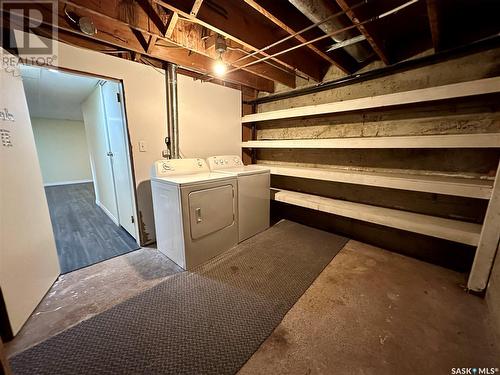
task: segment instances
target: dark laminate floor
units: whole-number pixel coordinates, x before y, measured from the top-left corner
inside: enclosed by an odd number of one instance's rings
[[[61,270],[61,273],[66,273],[128,252],[139,248],[136,242],[123,228],[116,226],[110,218],[96,205],[93,183],[76,184],[45,187]]]

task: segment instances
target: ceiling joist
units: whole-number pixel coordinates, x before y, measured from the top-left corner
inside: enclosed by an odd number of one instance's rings
[[[277,17],[253,0],[244,0],[246,4],[247,4],[285,31],[290,35],[296,34],[296,31],[291,28]],[[346,73],[349,73],[349,69],[332,58],[318,48],[312,44],[305,46],[311,50],[329,63],[334,65]],[[301,35],[299,34],[294,37],[301,43],[305,43],[308,41]]]
[[[151,0],[171,11],[177,13],[181,16],[199,24],[239,44],[252,51],[256,51],[276,41],[276,29],[257,20],[249,13],[253,10],[250,6],[247,12],[240,9],[236,1],[224,2],[224,14],[216,7],[205,6],[200,8],[197,17],[194,17],[173,4],[180,1],[175,1]],[[279,57],[271,59],[277,63],[281,64],[292,70],[297,70],[306,76],[316,81],[321,81],[328,68],[329,64],[316,54],[304,47],[303,49],[297,50]],[[262,51],[262,55],[266,57],[270,55]],[[283,48],[287,47],[286,43]]]
[[[192,52],[198,53],[214,59],[217,57],[215,51],[209,51],[201,41],[202,26],[192,22],[180,19],[177,13],[172,13],[166,25],[166,32],[164,37],[154,31],[147,30],[147,24],[134,25],[118,20],[116,7],[103,8],[93,3],[89,3],[83,0],[62,0],[63,3],[73,7],[83,14],[91,13],[94,17],[104,17],[114,24],[121,23],[144,34],[157,37],[155,43],[164,42],[188,49]],[[276,67],[268,63],[261,63],[243,70],[247,72],[266,79],[279,82],[291,88],[295,88],[295,77],[294,73],[281,67]],[[245,54],[240,45],[236,46],[237,50],[228,52],[226,57],[229,64],[233,61]],[[204,73],[208,73],[212,70],[213,61],[208,68]],[[145,53],[149,47],[150,51],[153,46],[149,46],[144,49]],[[243,64],[234,64],[235,68]],[[101,13],[105,10],[106,14]]]
[[[148,55],[164,62],[170,62],[202,72],[210,72],[213,64],[213,59],[203,55],[189,51],[165,40],[165,45],[161,46],[155,45],[151,47],[140,42],[139,30],[130,28],[128,24],[118,21],[111,23],[109,19],[105,17],[98,16],[94,13],[85,13],[81,8],[78,13],[82,16],[92,16],[95,25],[99,32],[92,36],[85,35],[74,28],[65,15],[64,8],[64,4],[59,3],[58,25],[58,29],[78,36],[82,39],[90,39],[111,45],[121,50]],[[229,74],[225,76],[225,80],[254,88],[258,90],[269,92],[274,91],[274,82],[270,80],[251,74],[246,71],[241,71]],[[43,13],[48,13],[45,19],[49,19],[48,14],[49,9],[42,5],[38,5],[38,9]],[[151,53],[146,53],[149,48]]]
[[[366,39],[372,48],[381,60],[387,65],[390,63],[389,59],[387,55],[383,50],[382,43],[376,40],[373,35],[370,34],[364,25],[360,24],[360,21],[356,15],[354,10],[352,10],[349,4],[344,0],[335,0],[339,6],[345,13],[348,16],[352,23],[356,25],[360,33],[365,36]]]

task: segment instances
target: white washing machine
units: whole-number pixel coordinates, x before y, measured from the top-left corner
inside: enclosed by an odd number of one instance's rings
[[[159,250],[184,269],[190,269],[206,261],[232,247],[238,243],[237,208],[236,192],[237,188],[237,180],[235,176],[216,173],[211,173],[204,159],[172,159],[156,161],[153,167],[151,181],[157,244]]]
[[[252,236],[269,228],[270,214],[270,170],[257,165],[244,165],[240,157],[236,155],[226,155],[224,156],[214,156],[207,159],[211,171],[223,174],[237,177],[238,185],[238,237],[240,242]]]

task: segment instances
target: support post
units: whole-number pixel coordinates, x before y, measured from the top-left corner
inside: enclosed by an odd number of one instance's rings
[[[486,288],[500,240],[500,163],[499,163],[493,187],[492,194],[487,210],[474,260],[468,281],[468,289],[474,292],[484,292]]]

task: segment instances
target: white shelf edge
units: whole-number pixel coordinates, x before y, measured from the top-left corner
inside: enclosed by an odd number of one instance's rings
[[[492,193],[493,181],[463,178],[396,173],[388,173],[338,170],[267,164],[260,164],[256,166],[270,170],[272,175],[277,175],[318,180],[353,184],[379,187],[421,192],[441,194],[480,199],[490,199]]]
[[[440,135],[412,136],[370,137],[340,138],[332,138],[279,140],[258,140],[242,142],[241,145],[244,148],[343,148],[353,149],[360,148],[455,148],[500,148],[500,133],[483,133],[481,134],[462,134]]]
[[[417,103],[422,103],[439,100],[453,99],[470,96],[495,93],[500,92],[500,77],[493,77],[478,80],[439,86],[402,92],[335,102],[273,111],[266,112],[247,115],[242,117],[242,123],[273,120],[298,117],[318,115],[376,108]]]
[[[349,218],[421,234],[474,246],[478,245],[482,225],[409,212],[346,201],[279,189],[271,189],[274,194],[273,199],[277,201]]]

